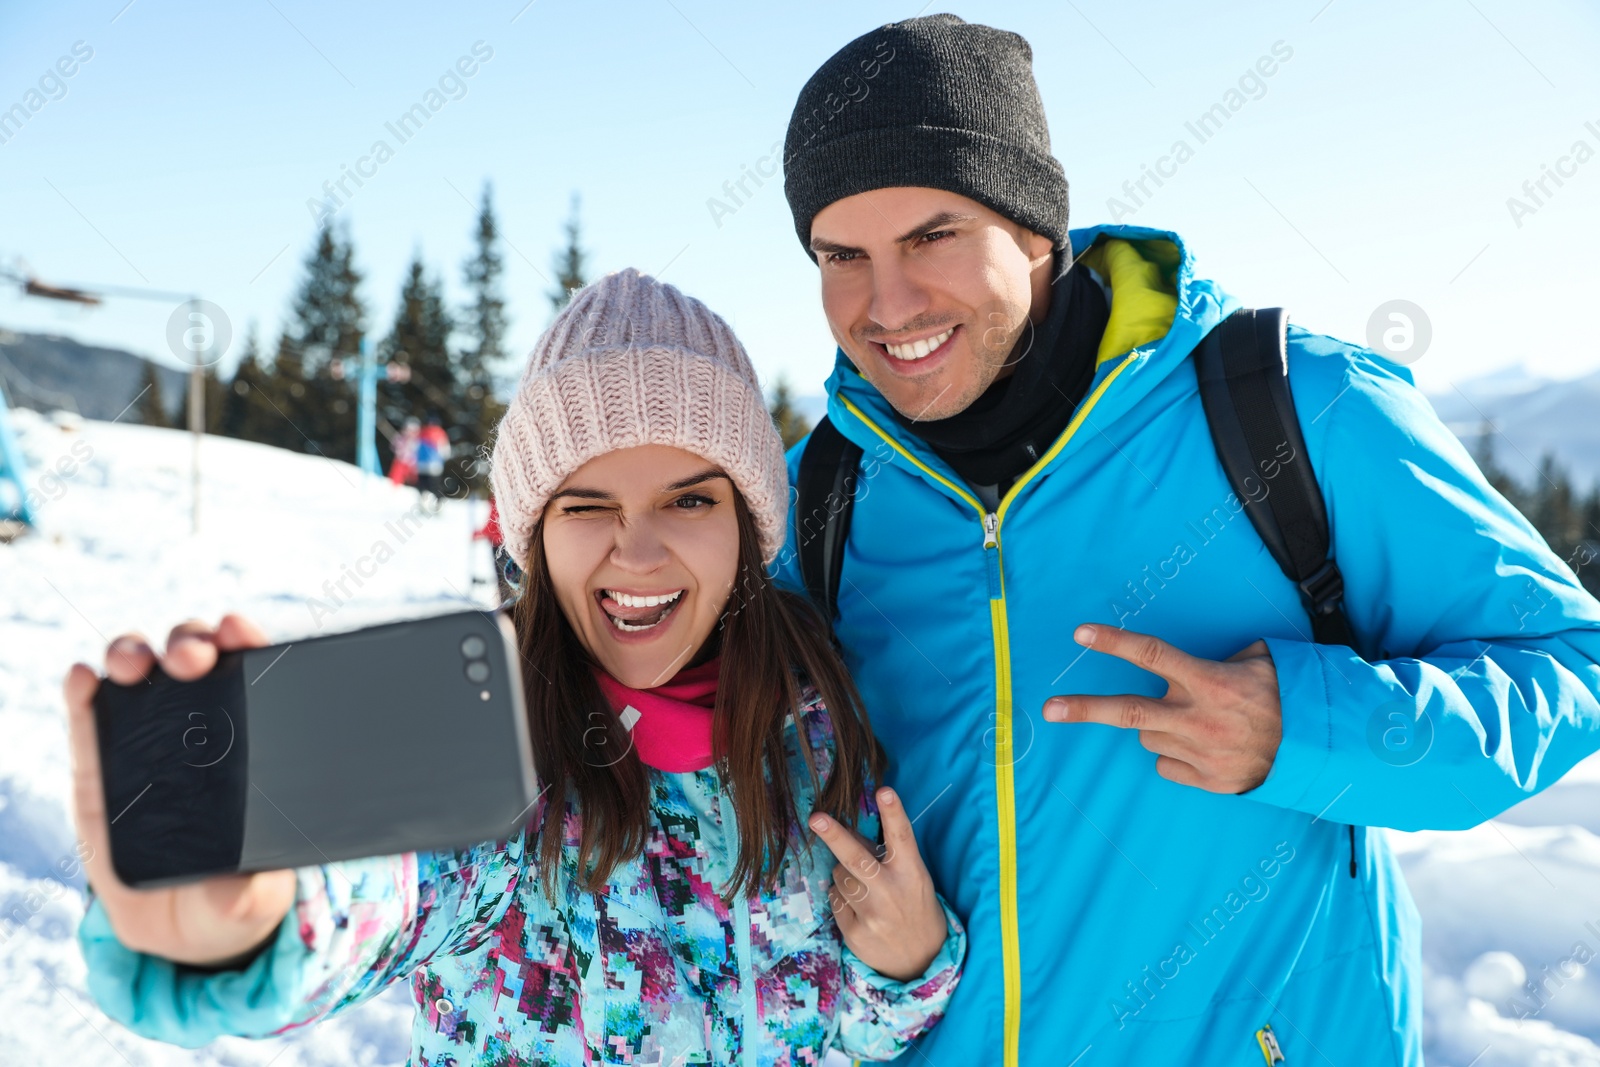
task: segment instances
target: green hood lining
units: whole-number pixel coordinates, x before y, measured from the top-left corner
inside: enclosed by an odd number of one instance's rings
[[[1175,242],[1161,239],[1132,239],[1110,238],[1103,235],[1076,260],[1091,268],[1110,284],[1112,295],[1108,321],[1097,354],[1097,366],[1137,347],[1161,339],[1170,330],[1177,308],[1177,274],[1182,255]]]

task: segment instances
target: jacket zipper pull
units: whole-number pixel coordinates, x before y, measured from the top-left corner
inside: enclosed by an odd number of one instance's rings
[[[1352,823],[1349,827],[1350,853],[1350,875],[1353,879],[1357,877],[1357,859],[1355,835],[1355,827]]]
[[[1000,565],[998,539],[998,514],[993,512],[983,515],[984,545],[987,562],[987,571],[989,590],[989,597],[991,601],[1003,599],[1003,589]]]
[[[1270,1024],[1266,1024],[1255,1035],[1266,1064],[1270,1067],[1275,1064],[1287,1062]]]

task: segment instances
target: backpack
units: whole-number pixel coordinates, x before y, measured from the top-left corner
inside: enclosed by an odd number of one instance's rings
[[[1331,539],[1324,501],[1306,452],[1288,381],[1286,341],[1287,314],[1281,308],[1237,310],[1212,329],[1196,347],[1193,357],[1202,402],[1215,449],[1233,491],[1280,569],[1297,587],[1310,621],[1314,643],[1356,646],[1343,605],[1343,578],[1331,553]],[[837,596],[863,449],[846,439],[825,415],[813,430],[799,462],[796,508],[799,569],[808,593],[830,625],[837,617]],[[1275,467],[1268,492],[1258,494],[1263,474]],[[1351,877],[1356,875],[1354,831],[1351,827]],[[1279,459],[1278,449],[1287,443],[1290,459]]]

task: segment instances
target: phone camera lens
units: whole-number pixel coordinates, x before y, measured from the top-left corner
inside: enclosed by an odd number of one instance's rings
[[[467,678],[474,683],[481,683],[488,680],[490,673],[488,663],[482,660],[473,660],[467,664],[465,670]]]
[[[460,648],[462,655],[468,659],[476,659],[483,656],[486,650],[486,643],[481,636],[469,635],[462,640]]]

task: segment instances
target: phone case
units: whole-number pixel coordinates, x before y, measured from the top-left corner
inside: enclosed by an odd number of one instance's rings
[[[179,683],[156,668],[145,682],[123,687],[103,679],[94,701],[114,870],[127,885],[146,887],[188,881],[214,874],[306,866],[356,857],[465,846],[510,837],[533,809],[535,785],[515,636],[509,620],[499,613],[473,610],[221,654],[216,668],[200,680]]]

